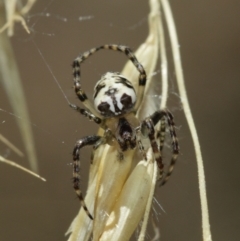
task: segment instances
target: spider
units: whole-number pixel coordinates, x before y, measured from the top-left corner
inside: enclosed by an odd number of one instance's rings
[[[93,221],[93,217],[89,212],[84,200],[82,192],[79,186],[80,180],[80,150],[85,146],[92,145],[94,150],[103,144],[116,145],[119,155],[120,160],[124,158],[124,152],[129,149],[133,149],[138,147],[146,160],[146,155],[141,140],[141,136],[149,138],[150,144],[158,167],[162,186],[166,182],[171,174],[179,152],[178,140],[176,136],[175,127],[172,114],[166,109],[156,111],[151,115],[142,121],[138,120],[136,114],[143,100],[145,87],[147,79],[146,73],[143,67],[139,62],[130,48],[122,45],[103,45],[99,47],[93,48],[77,57],[73,62],[73,76],[75,92],[78,98],[87,109],[81,108],[73,104],[69,104],[72,108],[91,120],[104,129],[104,136],[92,135],[86,136],[77,141],[73,150],[73,186],[82,206],[89,217]],[[117,51],[124,53],[132,62],[140,74],[139,75],[138,90],[137,94],[131,82],[118,72],[106,72],[96,84],[94,90],[94,104],[91,103],[81,86],[80,79],[80,64],[86,60],[90,56],[101,49],[105,49]],[[172,158],[168,170],[164,178],[163,175],[164,165],[162,161],[161,152],[164,143],[165,129],[165,121],[167,121],[172,142]],[[155,125],[160,121],[162,126],[158,132],[155,131]],[[160,141],[160,145],[158,145],[158,138]]]

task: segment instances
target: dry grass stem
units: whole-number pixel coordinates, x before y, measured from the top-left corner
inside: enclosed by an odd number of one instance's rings
[[[46,179],[37,174],[26,168],[16,163],[1,156],[0,157],[0,161],[7,164],[15,167],[34,176],[42,180],[42,181],[46,181]]]
[[[20,130],[26,149],[29,162],[32,170],[36,171],[38,170],[36,153],[34,145],[34,141],[32,132],[30,124],[31,123],[28,112],[27,107],[27,102],[25,99],[23,88],[21,83],[20,76],[15,57],[9,38],[5,32],[0,34],[0,48],[1,52],[0,59],[0,75],[2,82],[3,87],[4,87],[7,94],[14,113],[17,116],[22,116],[16,119],[19,126]],[[7,17],[12,12],[16,11],[16,9],[10,9],[10,6],[14,7],[17,1],[5,1],[7,12],[6,13]],[[1,6],[0,11],[0,27],[6,22],[4,18],[5,14],[3,6]],[[11,33],[13,29],[9,32]],[[4,2],[0,2],[2,4]]]
[[[197,161],[198,171],[198,177],[200,197],[201,204],[202,218],[202,223],[203,241],[210,241],[212,240],[210,227],[208,207],[207,199],[205,178],[203,162],[200,145],[197,133],[187,96],[185,84],[184,79],[180,53],[179,48],[179,44],[177,34],[173,17],[169,3],[167,0],[161,0],[161,1],[165,16],[170,37],[171,44],[172,46],[173,58],[176,72],[176,76],[179,90],[180,96],[184,111],[190,130],[193,140],[195,151]]]
[[[0,141],[1,141],[6,145],[13,151],[20,156],[24,156],[24,154],[15,146],[6,138],[2,135],[0,133]]]
[[[13,36],[14,32],[14,26],[15,22],[20,22],[28,34],[30,34],[30,31],[28,27],[24,18],[24,14],[25,15],[29,12],[36,0],[28,0],[26,4],[22,8],[22,1],[20,0],[0,0],[0,5],[5,5],[6,17],[6,23],[0,28],[0,33],[4,32],[6,29],[9,37]],[[2,9],[3,7],[4,6],[0,6]]]

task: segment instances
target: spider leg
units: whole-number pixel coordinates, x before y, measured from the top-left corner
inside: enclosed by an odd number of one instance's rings
[[[161,119],[160,122],[160,127],[158,131],[157,132],[156,137],[159,141],[160,151],[162,151],[164,146],[165,137],[166,131],[166,123],[165,119]]]
[[[164,167],[162,160],[161,152],[158,145],[156,140],[155,135],[154,125],[151,119],[151,117],[144,119],[141,125],[141,131],[144,136],[148,136],[148,138],[149,138],[153,153],[159,169],[160,178],[162,179]]]
[[[175,125],[174,123],[172,114],[167,110],[160,110],[155,112],[142,123],[144,124],[142,130],[143,133],[146,132],[146,127],[148,130],[148,134],[154,154],[160,170],[160,175],[162,179],[163,168],[164,166],[162,162],[161,154],[160,152],[163,147],[163,143],[165,134],[165,125],[162,126],[160,130],[160,150],[158,153],[158,148],[156,148],[156,142],[154,132],[154,127],[160,120],[162,125],[162,119],[164,118],[166,119],[168,124],[169,128],[170,135],[172,139],[172,156],[170,164],[167,172],[165,176],[162,180],[161,185],[164,185],[167,181],[172,173],[175,164],[179,153],[179,146],[178,141],[176,136]]]
[[[88,136],[84,137],[76,142],[75,146],[73,150],[73,186],[83,208],[89,217],[89,218],[93,220],[93,216],[90,213],[84,201],[84,198],[79,186],[80,182],[80,173],[79,175],[80,167],[80,149],[84,147],[84,146],[91,145],[98,146],[98,142],[101,141],[102,136],[98,136],[94,135],[95,136]]]
[[[126,55],[132,62],[140,73],[139,78],[138,98],[136,103],[135,106],[134,110],[137,111],[142,101],[145,87],[146,83],[146,73],[143,67],[139,62],[130,48],[126,46],[110,44],[111,45],[103,45],[96,48],[93,48],[77,57],[73,62],[72,67],[73,67],[74,85],[75,91],[77,96],[80,100],[90,111],[90,112],[94,114],[95,116],[100,117],[100,116],[95,109],[93,105],[89,100],[87,96],[81,87],[80,80],[81,73],[80,68],[80,64],[83,62],[90,56],[94,53],[102,49],[107,49],[121,52],[126,54]]]
[[[141,134],[140,136],[141,131],[140,126],[136,128],[136,134],[137,144],[138,148],[142,155],[145,160],[147,160],[146,152],[145,152],[143,144],[141,140]]]
[[[94,106],[89,100],[83,89],[81,88],[80,77],[81,77],[80,64],[83,62],[90,56],[94,53],[103,48],[103,46],[96,48],[92,48],[91,50],[87,51],[80,55],[74,60],[72,65],[73,71],[73,76],[75,92],[80,101],[89,109],[91,113],[98,117],[100,117],[99,113],[95,110]]]
[[[89,111],[84,109],[85,108],[81,108],[76,105],[72,104],[69,104],[71,108],[75,110],[86,117],[91,121],[93,120],[96,124],[101,124],[102,120],[102,119],[96,116]]]
[[[105,45],[103,46],[105,49],[116,50],[125,53],[135,66],[140,74],[139,76],[138,87],[138,98],[134,108],[134,111],[137,112],[142,101],[144,94],[145,87],[146,83],[147,77],[145,70],[141,64],[140,64],[132,50],[129,47],[121,45]]]

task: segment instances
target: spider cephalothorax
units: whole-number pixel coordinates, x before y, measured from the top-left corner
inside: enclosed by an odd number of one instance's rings
[[[104,45],[97,48],[94,48],[84,53],[75,59],[73,64],[74,87],[77,96],[87,109],[84,109],[72,104],[70,106],[99,125],[104,131],[104,136],[99,136],[95,135],[87,136],[79,140],[75,145],[73,152],[73,176],[74,188],[81,203],[88,216],[93,220],[93,217],[88,210],[81,191],[79,187],[80,177],[79,173],[80,165],[80,149],[87,145],[93,145],[95,149],[102,144],[116,145],[117,153],[122,159],[126,150],[138,147],[145,159],[146,157],[141,140],[141,136],[146,136],[149,140],[151,148],[159,169],[161,184],[163,185],[168,179],[171,174],[179,152],[178,142],[176,136],[175,127],[172,114],[167,110],[158,110],[148,117],[143,120],[137,118],[136,114],[142,102],[147,78],[143,66],[140,64],[130,48],[120,45]],[[98,81],[94,89],[94,104],[91,103],[81,86],[80,79],[80,64],[91,55],[102,49],[106,49],[118,51],[124,53],[133,63],[139,73],[139,77],[137,95],[133,87],[132,83],[119,73],[115,72],[108,72]],[[164,166],[162,161],[161,152],[163,148],[165,132],[165,122],[167,122],[169,128],[169,132],[172,139],[172,149],[173,155],[166,174],[163,178],[163,170]],[[161,121],[161,128],[155,131],[155,125]]]
[[[122,117],[120,119],[119,117],[118,125],[117,140],[122,152],[123,152],[129,149],[134,149],[136,146],[136,133],[135,128],[133,128],[126,118]]]

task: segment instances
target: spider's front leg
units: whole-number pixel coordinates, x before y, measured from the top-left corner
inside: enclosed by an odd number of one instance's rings
[[[162,160],[160,149],[158,145],[156,140],[155,135],[154,125],[151,119],[151,117],[144,119],[141,125],[141,131],[143,135],[144,136],[148,136],[148,138],[149,138],[153,153],[159,169],[160,178],[162,179],[164,166]]]
[[[152,149],[160,171],[160,177],[162,180],[161,185],[165,184],[169,178],[173,170],[173,168],[176,162],[178,154],[179,154],[179,148],[178,141],[176,136],[175,125],[174,123],[172,114],[167,110],[160,110],[155,112],[151,115],[151,116],[145,119],[142,123],[141,128],[142,134],[149,137]],[[163,149],[163,144],[165,133],[165,122],[164,124],[163,119],[164,117],[167,121],[169,128],[170,135],[172,139],[172,156],[170,164],[167,172],[164,178],[162,178],[163,170],[164,166],[162,160],[161,153],[162,147]],[[158,145],[156,141],[155,135],[155,131],[154,127],[160,120],[161,122],[161,127],[162,125],[160,132],[162,132],[160,135],[160,148]]]
[[[76,142],[75,146],[73,150],[73,186],[78,197],[83,208],[86,212],[89,217],[89,218],[93,220],[93,216],[90,213],[84,201],[84,198],[81,190],[80,189],[80,173],[79,175],[80,167],[80,149],[88,145],[94,145],[95,150],[100,144],[102,140],[102,138],[103,137],[94,135],[92,136],[88,136],[84,137]]]
[[[156,137],[159,142],[160,147],[160,151],[162,151],[164,146],[165,137],[166,131],[166,121],[165,119],[161,119],[160,124],[160,126],[156,134]]]

